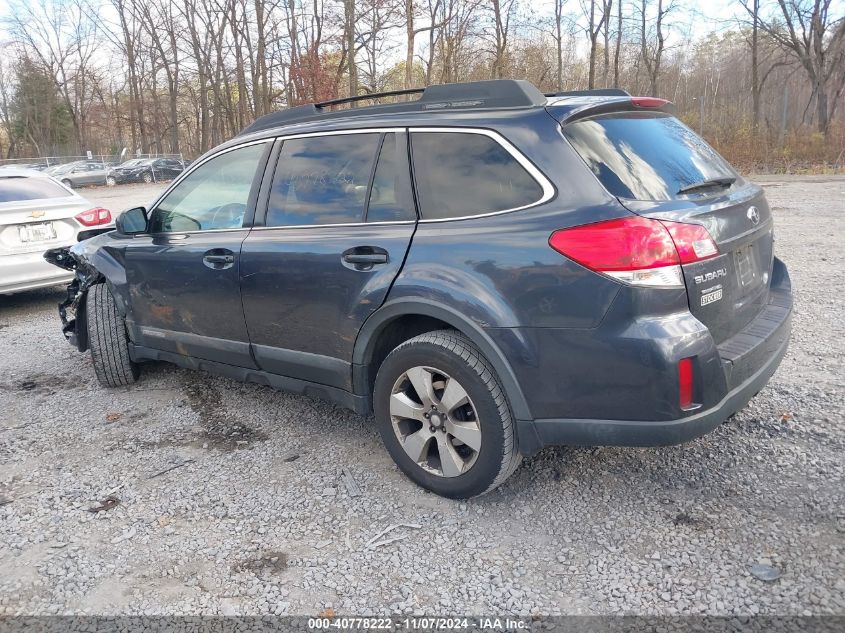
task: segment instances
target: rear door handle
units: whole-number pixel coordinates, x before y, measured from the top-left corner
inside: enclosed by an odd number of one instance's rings
[[[371,270],[376,265],[381,264],[385,264],[390,260],[387,251],[379,247],[365,246],[362,246],[349,249],[342,254],[342,259],[343,263],[354,270],[365,271]]]
[[[387,263],[388,257],[386,253],[362,253],[358,254],[354,253],[344,255],[343,259],[348,263],[355,264],[374,264]]]
[[[203,263],[206,267],[217,270],[230,268],[234,262],[234,253],[225,249],[213,249],[206,252],[203,257]]]

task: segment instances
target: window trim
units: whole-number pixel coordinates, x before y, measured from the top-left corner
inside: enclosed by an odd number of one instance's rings
[[[329,130],[286,134],[282,133],[237,144],[213,153],[192,164],[175,179],[171,184],[149,207],[150,216],[167,194],[196,169],[211,160],[231,151],[256,144],[282,142],[289,139],[356,134],[388,133],[407,134],[408,146],[411,150],[409,158],[416,219],[394,221],[360,222],[282,226],[268,227],[262,223],[266,220],[267,208],[266,203],[263,209],[256,209],[251,226],[222,229],[210,229],[184,232],[180,234],[188,234],[248,230],[258,231],[269,230],[286,230],[359,226],[401,225],[405,224],[449,222],[493,216],[528,209],[544,204],[556,196],[556,188],[541,170],[517,148],[498,132],[485,128],[466,126],[436,127],[411,125]],[[413,173],[414,168],[410,135],[414,133],[452,133],[479,134],[491,138],[507,151],[529,174],[542,187],[543,195],[539,200],[525,205],[498,211],[477,213],[458,217],[422,219],[416,197],[416,184]],[[170,233],[145,233],[145,235],[166,235]],[[272,148],[267,163],[273,160]]]
[[[162,200],[189,175],[206,163],[227,153],[250,146],[269,143],[271,152],[275,138],[263,138],[232,146],[211,154],[191,165],[189,169],[182,172],[148,208],[148,222]],[[254,227],[250,225],[242,225],[241,227],[216,229],[203,229],[190,231],[166,232],[144,232],[136,236],[155,236],[200,234],[249,230]],[[264,168],[257,170],[253,180],[252,188],[256,187],[255,179],[260,171],[263,178],[269,154],[264,162]],[[259,179],[255,197],[257,202],[257,192],[261,184]],[[250,191],[250,198],[254,197]]]
[[[498,211],[473,213],[467,215],[445,218],[434,218],[426,219],[422,217],[422,212],[418,209],[420,223],[435,223],[455,221],[493,216],[523,210],[544,204],[554,198],[556,194],[556,189],[549,179],[519,150],[498,132],[484,128],[458,127],[410,127],[409,132],[409,137],[416,133],[455,133],[476,134],[486,136],[495,141],[512,156],[541,187],[543,193],[540,199],[531,203]],[[413,139],[409,138],[411,149],[411,158],[413,166]],[[416,192],[416,181],[414,181],[414,187]]]

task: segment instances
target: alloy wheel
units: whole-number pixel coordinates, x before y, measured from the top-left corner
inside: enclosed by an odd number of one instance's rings
[[[405,453],[419,466],[428,472],[443,477],[456,477],[468,471],[477,460],[482,442],[481,428],[476,413],[476,409],[464,387],[453,377],[439,369],[423,366],[416,366],[403,373],[394,384],[390,398],[390,414],[393,429]]]

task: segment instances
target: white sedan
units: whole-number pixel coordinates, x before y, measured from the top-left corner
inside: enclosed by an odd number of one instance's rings
[[[45,261],[42,256],[46,250],[69,245],[114,227],[111,211],[94,205],[50,176],[35,170],[10,168],[0,170],[0,294],[6,294],[64,283],[72,279],[73,273],[63,271]]]

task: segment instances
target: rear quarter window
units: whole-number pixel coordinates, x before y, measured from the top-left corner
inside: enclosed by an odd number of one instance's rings
[[[632,112],[607,115],[577,121],[563,126],[563,133],[607,190],[616,197],[635,200],[663,201],[694,196],[710,195],[721,190],[708,189],[692,194],[678,193],[682,188],[716,178],[737,176],[729,164],[697,134],[672,115]]]
[[[0,177],[0,203],[67,197],[72,195],[60,185],[47,178],[15,176],[16,177]]]
[[[544,196],[543,188],[516,158],[494,139],[482,134],[467,132],[413,132],[411,136],[414,173],[420,210],[422,219],[447,219],[522,208],[539,202]]]

